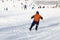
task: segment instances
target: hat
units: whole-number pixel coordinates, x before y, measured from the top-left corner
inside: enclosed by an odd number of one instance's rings
[[[36,13],[39,14],[38,10]]]

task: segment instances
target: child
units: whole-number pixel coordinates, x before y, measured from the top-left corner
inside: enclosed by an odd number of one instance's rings
[[[39,20],[44,18],[39,14],[38,10],[36,13],[36,14],[31,17],[31,19],[34,18],[33,22],[32,23],[30,28],[29,29],[31,32],[32,27],[36,24],[35,30],[37,30],[39,24]]]

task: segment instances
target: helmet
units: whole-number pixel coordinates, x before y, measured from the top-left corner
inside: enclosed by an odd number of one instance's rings
[[[37,14],[39,14],[38,10],[36,13]]]

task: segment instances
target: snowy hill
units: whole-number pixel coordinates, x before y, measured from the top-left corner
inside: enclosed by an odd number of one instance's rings
[[[50,8],[46,8],[44,9],[38,9],[34,10],[36,9],[33,10],[29,9],[31,10],[28,9],[24,11],[17,11],[19,10],[15,11],[0,11],[0,39],[3,40],[60,40],[60,9],[58,8],[52,8],[48,9]],[[40,21],[39,28],[38,26],[38,31],[35,31],[34,29],[35,25],[32,30],[33,31],[29,31],[29,28],[31,24],[32,20],[32,19],[29,18],[33,15],[34,15],[37,10],[38,10],[43,17],[44,19]],[[28,12],[28,10],[29,10],[29,11]]]

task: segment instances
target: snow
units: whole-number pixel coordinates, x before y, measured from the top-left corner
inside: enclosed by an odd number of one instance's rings
[[[40,9],[32,9],[34,10],[30,9],[25,10],[21,11],[17,10],[11,11],[12,10],[6,11],[0,11],[0,39],[3,40],[60,40],[60,8],[42,8]],[[34,27],[35,29],[35,25],[32,30],[33,31],[29,31],[29,27],[30,27],[33,20],[32,18],[31,20],[31,16],[35,14],[37,10],[38,12],[39,10],[39,12],[43,17],[44,19],[40,21],[39,28],[38,26],[38,31],[35,31]]]

